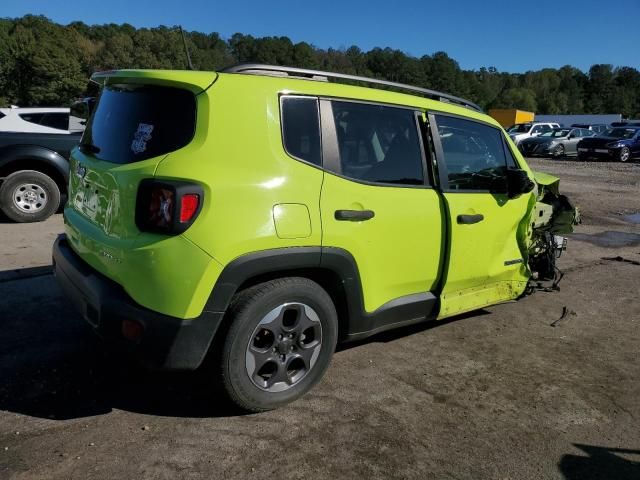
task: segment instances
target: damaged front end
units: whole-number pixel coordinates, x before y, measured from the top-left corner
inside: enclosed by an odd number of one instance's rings
[[[563,275],[556,265],[556,261],[566,248],[567,240],[563,235],[573,232],[573,227],[580,223],[580,217],[579,210],[573,206],[567,197],[559,193],[559,178],[540,172],[534,172],[534,177],[538,187],[537,198],[532,217],[532,236],[528,254],[528,263],[532,274],[531,281],[537,282],[536,286],[556,290]],[[551,286],[544,287],[542,281],[551,282]]]

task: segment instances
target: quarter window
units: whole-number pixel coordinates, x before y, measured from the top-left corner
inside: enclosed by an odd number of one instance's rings
[[[64,130],[68,130],[69,126],[69,115],[65,113],[45,113],[40,122],[41,125],[57,129]]]
[[[333,101],[332,106],[338,145],[340,174],[356,180],[386,184],[411,185],[424,185],[424,176],[422,158],[422,150],[414,111],[400,108],[350,102]]]
[[[446,185],[449,190],[476,190],[502,193],[506,191],[506,158],[501,133],[498,129],[477,122],[446,116],[436,115],[439,138],[442,146],[444,170],[446,174]]]
[[[293,156],[316,165],[321,165],[321,150],[318,102],[316,98],[302,97],[283,97],[282,102],[282,118],[283,140],[286,151]]]

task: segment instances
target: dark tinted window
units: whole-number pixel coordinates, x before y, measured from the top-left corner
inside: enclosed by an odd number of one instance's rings
[[[30,113],[28,114],[19,114],[20,118],[28,122],[40,125],[44,114],[42,113]]]
[[[494,192],[506,192],[506,161],[501,132],[497,129],[481,123],[452,117],[437,115],[436,119],[444,156],[444,166],[447,174],[448,188],[452,190],[486,190]]]
[[[285,148],[290,155],[317,165],[321,164],[320,128],[319,124],[318,103],[317,99],[301,97],[283,97],[282,102],[282,117],[283,139]]]
[[[124,85],[111,85],[104,88],[83,136],[81,144],[92,144],[100,150],[94,154],[97,158],[114,163],[126,163],[138,161],[169,153],[183,147],[189,143],[194,135],[196,112],[195,96],[187,90],[167,87]]]
[[[332,103],[339,150],[341,174],[354,179],[378,183],[419,185],[423,184],[423,170],[421,149],[414,111],[398,108],[336,101]]]
[[[6,116],[4,113],[0,112],[0,119],[1,119]]]
[[[517,169],[520,167],[519,166],[506,140],[503,143],[503,148],[505,153],[507,168],[510,169]]]
[[[64,130],[68,130],[69,126],[69,115],[65,113],[45,113],[42,118],[40,122],[41,125],[53,128]]]

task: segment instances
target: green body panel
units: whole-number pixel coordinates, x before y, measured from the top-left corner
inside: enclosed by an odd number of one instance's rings
[[[559,178],[549,174],[543,172],[533,171],[535,181],[538,185],[542,185],[552,190],[556,193],[558,193]]]
[[[337,247],[349,251],[356,261],[361,279],[366,312],[371,312],[395,298],[443,288],[441,318],[517,297],[523,290],[529,275],[525,260],[530,234],[530,216],[535,204],[533,193],[512,201],[484,194],[445,194],[451,218],[447,218],[442,196],[435,189],[373,186],[345,179],[291,157],[284,149],[281,135],[279,94],[294,94],[371,101],[455,114],[489,123],[499,128],[499,124],[486,115],[459,106],[395,92],[332,83],[273,77],[205,72],[145,71],[121,71],[94,75],[94,81],[114,83],[127,82],[180,86],[197,94],[197,129],[192,143],[168,155],[125,165],[102,162],[74,150],[71,161],[70,199],[65,210],[66,230],[74,250],[94,268],[121,285],[135,301],[152,310],[182,318],[192,318],[200,314],[222,269],[233,260],[248,253],[284,247],[318,246]],[[197,182],[204,189],[204,203],[196,221],[184,234],[169,237],[139,232],[134,222],[135,198],[140,180],[151,177]],[[338,209],[373,210],[376,217],[366,222],[337,221],[333,214]],[[487,220],[476,225],[458,225],[454,219],[459,213],[483,213]],[[73,174],[78,160],[88,169],[85,183]],[[525,263],[505,266],[503,262],[523,257]],[[530,171],[513,145],[514,154],[523,169]],[[445,237],[449,223],[451,239]]]
[[[319,202],[323,171],[292,158],[285,151],[281,139],[279,98],[276,91],[266,82],[257,82],[252,78],[236,74],[232,81],[221,74],[219,81],[205,93],[215,107],[211,109],[209,121],[212,127],[205,129],[198,123],[198,130],[208,134],[206,143],[196,150],[190,145],[170,155],[159,164],[156,174],[159,178],[176,178],[197,181],[205,190],[205,202],[199,218],[183,235],[224,265],[244,254],[268,249],[299,246],[321,246],[321,228]],[[278,219],[279,224],[307,233],[303,238],[293,235],[278,236],[274,216],[274,206],[285,203],[305,206],[309,214],[305,217],[295,210],[285,209]],[[295,228],[296,219],[301,224]],[[288,219],[287,214],[296,218]]]

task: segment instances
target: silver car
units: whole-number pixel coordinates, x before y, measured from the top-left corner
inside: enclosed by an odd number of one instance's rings
[[[526,139],[519,143],[518,147],[524,156],[540,156],[558,158],[565,156],[577,156],[577,143],[584,138],[594,136],[597,134],[590,130],[582,128],[556,128],[537,137]]]

